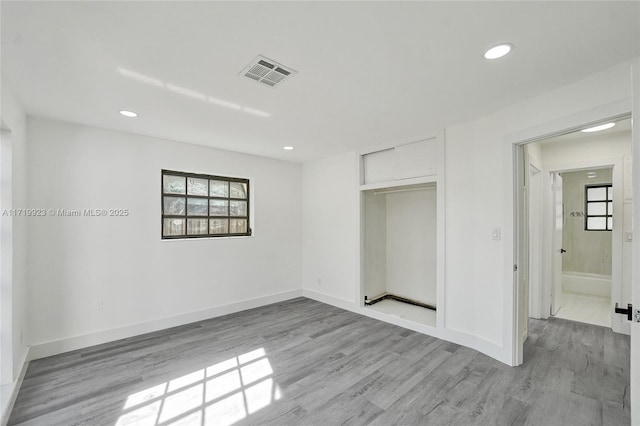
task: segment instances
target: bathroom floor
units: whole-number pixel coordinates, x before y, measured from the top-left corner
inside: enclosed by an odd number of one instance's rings
[[[608,327],[611,327],[611,302],[609,298],[585,295],[565,292],[562,296],[561,307],[555,317],[586,323]]]

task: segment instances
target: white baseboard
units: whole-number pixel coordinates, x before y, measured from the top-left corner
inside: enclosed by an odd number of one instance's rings
[[[284,292],[214,307],[199,311],[178,315],[106,330],[102,330],[87,334],[41,343],[31,347],[31,359],[37,359],[113,341],[195,322],[225,315],[303,296],[302,290],[297,289]]]
[[[305,297],[350,311],[357,312],[358,306],[353,302],[343,299],[338,298],[318,292],[313,290],[307,289],[302,289],[302,296]]]
[[[6,426],[18,394],[20,388],[24,379],[31,357],[31,349],[29,346],[22,361],[20,372],[17,378],[13,383],[3,386],[2,387],[0,399],[2,400],[1,409],[0,426]]]
[[[30,354],[30,359],[37,359],[108,342],[195,322],[283,301],[302,296],[359,314],[373,318],[429,335],[474,349],[508,365],[510,361],[508,354],[502,347],[479,337],[453,330],[428,326],[361,307],[357,303],[308,289],[297,289],[285,292],[237,302],[191,313],[174,316],[112,329],[97,331],[93,333],[38,344],[31,347]]]
[[[362,307],[355,303],[342,299],[337,298],[308,289],[303,289],[302,294],[305,297],[347,310],[382,321],[389,323],[421,333],[474,349],[488,356],[508,365],[511,365],[511,359],[510,354],[506,353],[503,347],[480,337],[454,330],[429,326],[373,310]]]

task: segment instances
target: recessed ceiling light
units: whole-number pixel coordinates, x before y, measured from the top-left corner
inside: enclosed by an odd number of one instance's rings
[[[134,118],[138,116],[138,114],[134,112],[125,110],[123,110],[119,111],[121,115],[122,115],[126,117]]]
[[[284,146],[283,149],[286,150],[292,150],[295,148],[291,146]]]
[[[608,123],[592,127],[586,129],[582,129],[581,132],[595,132],[605,130],[611,128],[615,126],[615,123],[611,122],[612,123]]]
[[[491,48],[485,52],[484,57],[487,59],[497,59],[506,55],[513,49],[513,45],[509,43],[502,43]]]

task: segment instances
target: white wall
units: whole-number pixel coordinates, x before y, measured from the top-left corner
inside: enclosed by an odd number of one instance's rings
[[[630,97],[629,64],[622,64],[585,79],[474,121],[446,127],[445,145],[446,149],[446,260],[445,329],[478,338],[475,347],[509,363],[514,362],[511,344],[513,333],[513,180],[512,151],[508,136],[564,117]],[[354,154],[350,153],[304,164],[303,168],[304,190],[304,249],[303,284],[305,289],[316,290],[339,299],[355,300],[359,290],[353,271],[357,271],[359,259],[351,250],[357,238],[357,211],[353,206],[357,178]],[[333,277],[321,291],[315,283],[315,277]],[[491,237],[494,227],[501,227],[502,239],[496,242]],[[340,232],[325,229],[328,222],[339,224]],[[339,201],[342,208],[334,211],[328,207]]]
[[[2,371],[2,380],[11,382],[7,388],[3,387],[0,397],[0,407],[3,412],[15,382],[25,361],[28,349],[27,345],[26,252],[26,225],[24,221],[10,216],[0,216],[2,241],[0,256],[0,271],[2,290],[2,305],[0,309],[3,325],[2,345],[8,345],[11,349],[10,359],[2,359],[2,368],[10,371]],[[10,130],[10,136],[5,131],[1,141],[2,181],[2,199],[0,210],[25,207],[26,203],[26,118],[24,112],[7,87],[3,85],[2,90],[1,120],[3,129]],[[10,333],[4,333],[4,323],[9,325]]]
[[[28,118],[29,207],[51,209],[130,209],[129,217],[43,217],[29,219],[29,308],[32,344],[37,345],[118,329],[110,338],[141,332],[140,328],[130,326],[155,322],[161,328],[163,318],[185,315],[262,297],[294,291],[300,295],[301,263],[301,167],[297,164],[169,141],[36,118]],[[254,236],[231,239],[160,240],[160,178],[161,169],[251,178],[253,195]],[[71,346],[85,345],[109,338],[76,340]],[[58,345],[58,350],[70,349],[69,345]],[[96,308],[102,302],[102,311]]]
[[[363,245],[364,257],[363,261],[364,287],[364,296],[371,299],[388,292],[387,281],[387,197],[383,195],[375,195],[375,191],[365,191],[362,195],[363,200],[364,220]]]
[[[417,191],[390,193],[386,195],[387,200],[386,223],[386,254],[388,291],[395,294],[435,305],[437,301],[436,294],[436,241],[437,221],[436,188],[425,188]]]
[[[561,173],[563,190],[562,195],[564,207],[564,225],[562,231],[562,244],[566,252],[562,256],[562,271],[597,274],[610,276],[612,269],[612,232],[598,232],[585,230],[585,186],[595,184],[612,184],[612,169],[608,169],[596,169],[596,177],[588,178],[587,171],[578,171]],[[622,213],[614,212],[616,222],[623,217]]]
[[[356,156],[352,151],[325,159],[303,164],[303,287],[350,304],[355,304],[359,295],[359,284],[355,275],[359,269],[358,244],[358,227],[357,209],[359,201],[356,189],[357,185]]]
[[[601,136],[596,133],[591,136],[574,140],[543,144],[537,143],[531,145],[539,145],[541,149],[541,160],[545,168],[555,167],[557,165],[576,163],[583,161],[596,160],[614,157],[621,157],[631,154],[631,136],[629,132],[619,132],[606,136]]]

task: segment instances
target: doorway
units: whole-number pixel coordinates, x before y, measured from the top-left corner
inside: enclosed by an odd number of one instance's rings
[[[546,138],[533,138],[516,147],[514,159],[516,166],[516,224],[516,276],[517,326],[513,333],[519,344],[514,353],[514,363],[522,364],[522,344],[527,337],[527,318],[545,319],[552,316],[609,327],[615,332],[629,334],[629,325],[626,319],[614,313],[615,302],[623,306],[631,302],[631,217],[632,207],[631,148],[632,144],[630,120],[626,114],[616,116],[609,120],[615,124],[606,131],[587,133],[575,130],[588,125],[576,126],[566,133]],[[600,199],[591,197],[603,191],[605,195]],[[583,241],[585,236],[593,239]]]
[[[554,212],[555,224],[553,232],[553,270],[552,301],[550,315],[560,318],[607,327],[611,328],[612,258],[613,202],[613,168],[607,167],[553,173]]]

